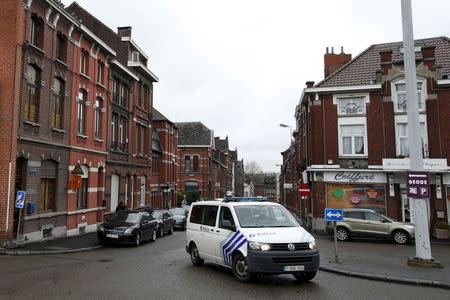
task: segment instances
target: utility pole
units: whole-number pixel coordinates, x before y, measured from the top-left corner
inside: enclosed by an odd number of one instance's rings
[[[419,117],[419,106],[417,96],[417,88],[416,69],[413,30],[411,0],[401,0],[403,40],[404,65],[407,103],[408,139],[410,155],[410,172],[423,172],[424,168],[422,150],[422,142]],[[427,209],[427,199],[413,198],[413,208],[415,220],[415,232],[416,254],[415,258],[410,258],[408,262],[410,264],[420,265],[425,262],[433,263],[434,261],[431,255]]]

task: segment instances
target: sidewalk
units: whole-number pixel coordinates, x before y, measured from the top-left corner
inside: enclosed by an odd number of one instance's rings
[[[11,249],[0,248],[0,255],[42,255],[57,254],[70,253],[94,250],[99,248],[103,246],[98,244],[97,236],[95,232],[89,233],[79,236],[69,237],[31,243],[18,245],[17,248]]]
[[[389,242],[365,241],[358,241],[338,242],[338,249],[339,263],[334,263],[334,242],[332,238],[324,237],[317,237],[316,240],[321,257],[320,260],[321,270],[352,276],[385,281],[399,282],[420,285],[437,286],[450,289],[450,245],[445,243],[434,243],[431,245],[433,258],[442,264],[444,268],[431,268],[408,266],[407,261],[409,257],[415,256],[415,245],[396,245]]]

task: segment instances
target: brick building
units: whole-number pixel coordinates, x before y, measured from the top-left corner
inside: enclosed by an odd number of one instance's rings
[[[313,205],[302,207],[304,215],[311,216],[312,228],[320,230],[324,229],[323,212],[325,207],[358,207],[375,209],[397,220],[412,221],[414,213],[406,195],[405,174],[409,167],[409,157],[402,47],[402,42],[372,45],[352,60],[350,55],[330,53],[325,54],[325,70],[336,70],[317,84],[308,81],[295,112],[297,123],[296,135],[298,162],[297,176],[299,183],[310,183],[312,190]],[[431,226],[437,221],[450,221],[450,177],[447,159],[450,155],[450,122],[450,42],[446,36],[415,41],[417,69],[419,112],[422,140],[421,148],[424,156],[425,170],[431,173],[431,198],[427,200],[429,221]]]
[[[152,197],[153,199],[157,198],[159,202],[155,203],[155,207],[177,207],[177,180],[178,158],[178,129],[175,124],[153,107],[152,116],[153,135],[152,148],[153,155],[152,162],[152,170],[153,174],[151,184]]]
[[[14,218],[14,200],[17,189],[22,187],[15,185],[15,177],[17,148],[17,135],[19,123],[21,92],[21,84],[23,76],[21,63],[16,62],[23,62],[23,56],[24,44],[26,37],[26,29],[25,22],[29,13],[29,5],[24,6],[21,1],[13,0],[5,0],[0,2],[0,96],[0,118],[1,122],[0,131],[0,241],[13,238],[13,232],[17,226],[17,221],[18,213]],[[16,218],[16,224],[13,223]]]

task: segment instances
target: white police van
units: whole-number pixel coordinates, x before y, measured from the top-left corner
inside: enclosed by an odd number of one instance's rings
[[[191,205],[186,228],[186,250],[190,255],[192,263],[197,266],[202,266],[205,260],[231,268],[236,279],[247,283],[255,273],[278,274],[292,274],[298,281],[307,281],[313,279],[319,266],[319,253],[316,247],[315,239],[304,229],[300,226],[293,216],[280,204],[264,201],[265,198],[237,198],[226,198],[221,201],[208,201],[196,202]]]

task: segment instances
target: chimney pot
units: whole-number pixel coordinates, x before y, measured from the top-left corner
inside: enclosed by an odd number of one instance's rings
[[[334,54],[334,47],[331,47],[331,54]]]
[[[308,88],[312,88],[313,87],[315,82],[313,81],[307,81],[306,84],[307,89]]]
[[[344,48],[345,47],[341,46],[341,54],[344,54]]]
[[[326,47],[326,54],[329,54],[329,47]]]

